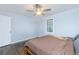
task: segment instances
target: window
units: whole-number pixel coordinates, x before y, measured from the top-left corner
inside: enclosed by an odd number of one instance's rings
[[[47,22],[47,32],[53,32],[53,19],[48,19]]]

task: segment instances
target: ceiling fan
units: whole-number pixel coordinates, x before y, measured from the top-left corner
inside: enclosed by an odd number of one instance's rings
[[[27,10],[25,11],[31,12],[35,12],[35,15],[39,16],[44,15],[45,15],[45,12],[50,11],[52,10],[50,9],[44,9],[44,7],[43,6],[39,4],[35,4],[33,7],[33,10]]]

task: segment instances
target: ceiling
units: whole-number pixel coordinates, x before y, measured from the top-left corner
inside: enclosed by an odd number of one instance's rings
[[[26,15],[33,16],[34,13],[32,12],[28,12],[25,10],[30,9],[31,11],[33,4],[0,4],[0,11],[3,12],[7,12],[19,14]],[[79,8],[79,4],[42,4],[45,9],[49,8],[53,10],[46,12],[46,14],[47,16],[52,15],[65,11],[70,10],[75,8]]]

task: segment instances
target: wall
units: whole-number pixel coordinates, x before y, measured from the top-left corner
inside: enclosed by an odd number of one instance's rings
[[[27,18],[29,17],[20,16],[16,16],[12,18],[12,41],[14,42],[20,40],[22,40],[26,38],[35,37],[37,35],[36,26],[36,22],[32,21],[36,19]]]
[[[50,16],[43,18],[44,20],[40,22],[42,22],[41,27],[41,28],[45,28],[44,29],[40,31],[43,31],[43,34],[52,34],[62,36],[68,36],[73,37],[77,34],[79,33],[79,25],[78,27],[79,23],[79,9],[75,9],[67,11],[66,11],[59,13],[55,15]],[[47,19],[53,19],[51,18],[55,19],[53,21],[53,32],[52,33],[48,33],[47,30]]]
[[[35,18],[34,18],[22,15],[12,13],[8,12],[0,12],[1,15],[5,15],[11,17],[11,43],[13,43],[26,40],[29,38],[36,37],[38,35],[37,26],[38,20],[37,22]]]
[[[1,15],[5,15],[11,17],[11,44],[13,42],[17,42],[21,41],[26,40],[29,38],[30,38],[42,35],[47,34],[51,34],[65,36],[69,36],[73,37],[77,34],[79,33],[79,26],[78,28],[79,22],[79,9],[73,9],[75,10],[71,10],[67,11],[54,15],[46,17],[44,17],[41,19],[40,17],[38,18],[39,17],[35,18],[26,16],[12,13],[8,12],[0,12]],[[53,18],[54,19],[53,26],[53,32],[52,33],[48,33],[47,30],[47,19],[52,19]]]

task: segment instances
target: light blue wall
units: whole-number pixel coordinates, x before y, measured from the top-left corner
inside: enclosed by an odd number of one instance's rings
[[[73,9],[75,10],[71,10],[64,12],[63,12],[54,16],[54,34],[56,34],[61,35],[74,37],[75,35],[79,33],[79,25],[78,27],[79,23],[79,9]]]
[[[75,9],[67,11],[54,15],[50,16],[43,18],[45,17],[41,18],[35,18],[37,19],[34,18],[21,15],[7,12],[0,12],[1,15],[5,15],[11,17],[11,42],[16,42],[25,40],[25,38],[29,38],[42,35],[47,34],[51,34],[63,36],[69,36],[73,37],[77,34],[79,33],[79,9]],[[47,21],[48,19],[52,19],[53,18],[54,19],[53,26],[53,32],[52,33],[48,33],[47,30]],[[35,21],[38,20],[40,21]]]
[[[53,32],[49,34],[51,34],[63,36],[68,36],[73,37],[77,34],[79,33],[79,8],[77,9],[75,9],[67,11],[62,12],[55,15],[49,16],[44,18],[44,21],[41,21],[44,23],[40,26],[44,26],[41,28],[46,28],[40,31],[44,31],[43,35],[44,34],[48,34],[47,29],[47,19],[52,19],[53,18],[54,19],[53,22],[54,20],[53,25]]]
[[[11,36],[11,43],[13,43],[26,40],[29,38],[36,37],[38,34],[37,26],[39,29],[38,25],[38,21],[35,20],[38,20],[32,17],[28,17],[27,15],[25,16],[26,15],[21,15],[8,12],[0,12],[1,15],[5,15],[10,17],[11,19],[11,34],[10,32]]]
[[[26,38],[28,38],[33,37],[37,35],[36,24],[36,22],[32,20],[36,20],[35,19],[23,16],[18,15],[20,16],[17,15],[15,16],[13,16],[12,19],[12,35],[11,39],[12,37],[12,42],[19,41],[21,40],[22,41]]]

